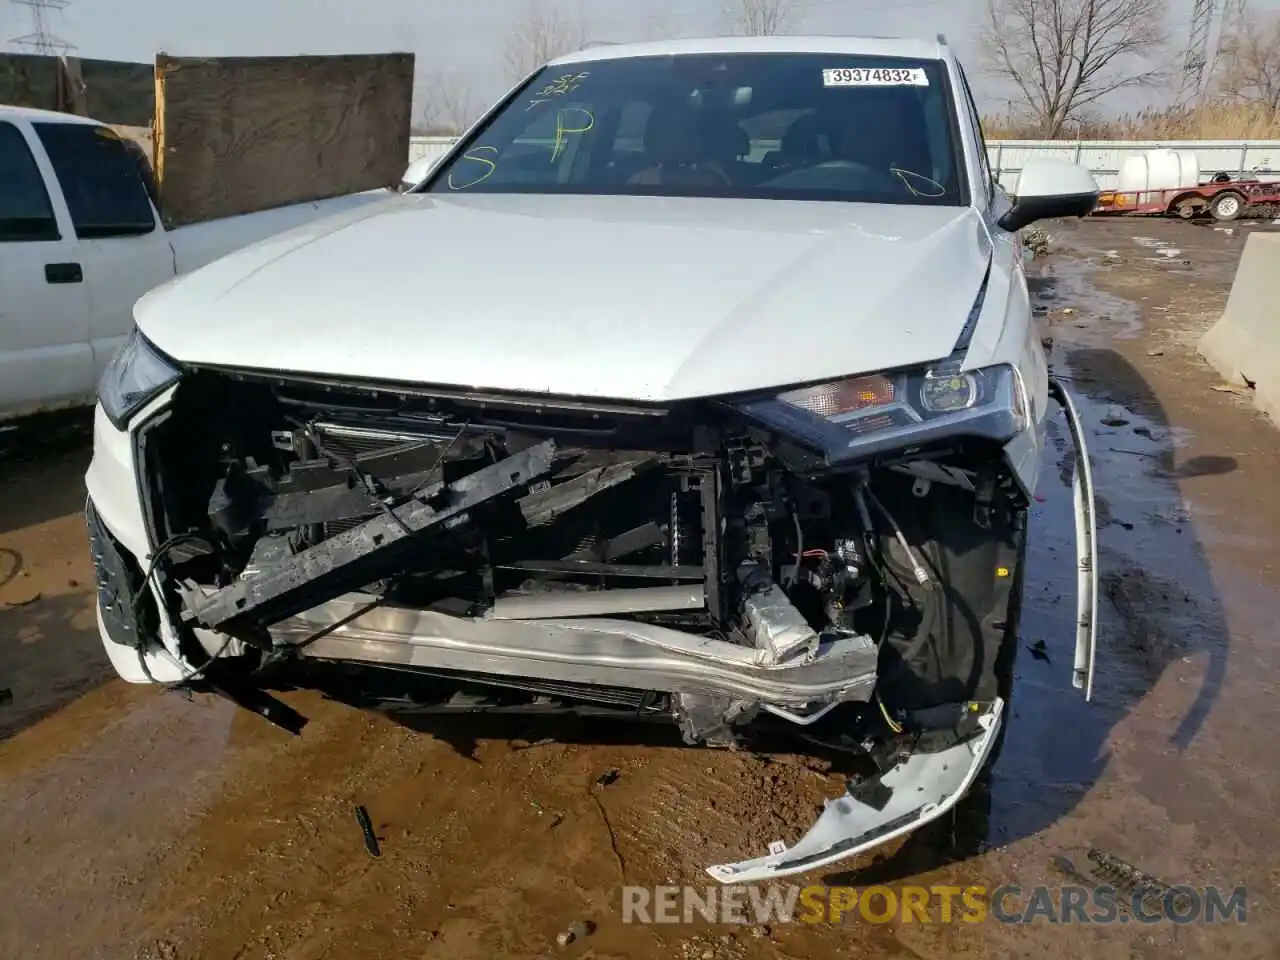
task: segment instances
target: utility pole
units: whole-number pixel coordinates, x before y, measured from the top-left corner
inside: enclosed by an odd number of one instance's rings
[[[11,38],[11,43],[27,52],[35,54],[61,56],[74,49],[74,45],[55,35],[50,28],[50,16],[53,11],[61,12],[70,6],[70,0],[10,0],[11,5],[28,8],[32,28],[30,33]]]

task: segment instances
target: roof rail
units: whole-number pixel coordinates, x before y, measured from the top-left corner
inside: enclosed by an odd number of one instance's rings
[[[609,45],[620,45],[621,41],[613,41],[602,40],[598,41],[589,41],[583,44],[579,49],[588,49],[594,47]]]

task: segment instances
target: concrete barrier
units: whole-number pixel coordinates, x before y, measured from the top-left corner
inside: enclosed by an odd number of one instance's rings
[[[1253,233],[1248,237],[1222,318],[1201,338],[1198,352],[1229,382],[1253,386],[1255,405],[1280,426],[1280,233]]]

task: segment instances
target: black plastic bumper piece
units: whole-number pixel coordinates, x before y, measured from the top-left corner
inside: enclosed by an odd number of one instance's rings
[[[143,587],[141,570],[130,570],[130,564],[124,549],[105,528],[91,500],[87,500],[85,510],[90,549],[95,571],[98,604],[108,638],[115,643],[136,650],[144,642],[140,637],[141,626],[137,618],[138,594]]]
[[[419,549],[424,534],[444,532],[470,522],[468,512],[496,498],[515,495],[533,480],[550,472],[556,452],[556,442],[548,440],[446,485],[440,484],[399,506],[206,597],[188,594],[189,611],[201,625],[233,635],[253,634],[298,613],[397,572],[408,556]]]
[[[299,736],[309,720],[289,706],[219,662],[213,662],[205,668],[203,677],[199,682],[200,687],[262,717],[276,726],[295,736]]]

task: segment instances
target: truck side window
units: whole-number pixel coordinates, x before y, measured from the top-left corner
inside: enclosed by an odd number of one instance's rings
[[[0,122],[0,243],[13,242],[56,241],[60,236],[50,199],[41,173],[21,131],[11,123]]]
[[[155,219],[147,188],[136,159],[119,136],[107,128],[81,123],[47,122],[33,125],[50,159],[66,199],[77,236],[83,239],[132,236],[150,233],[156,229]]]

